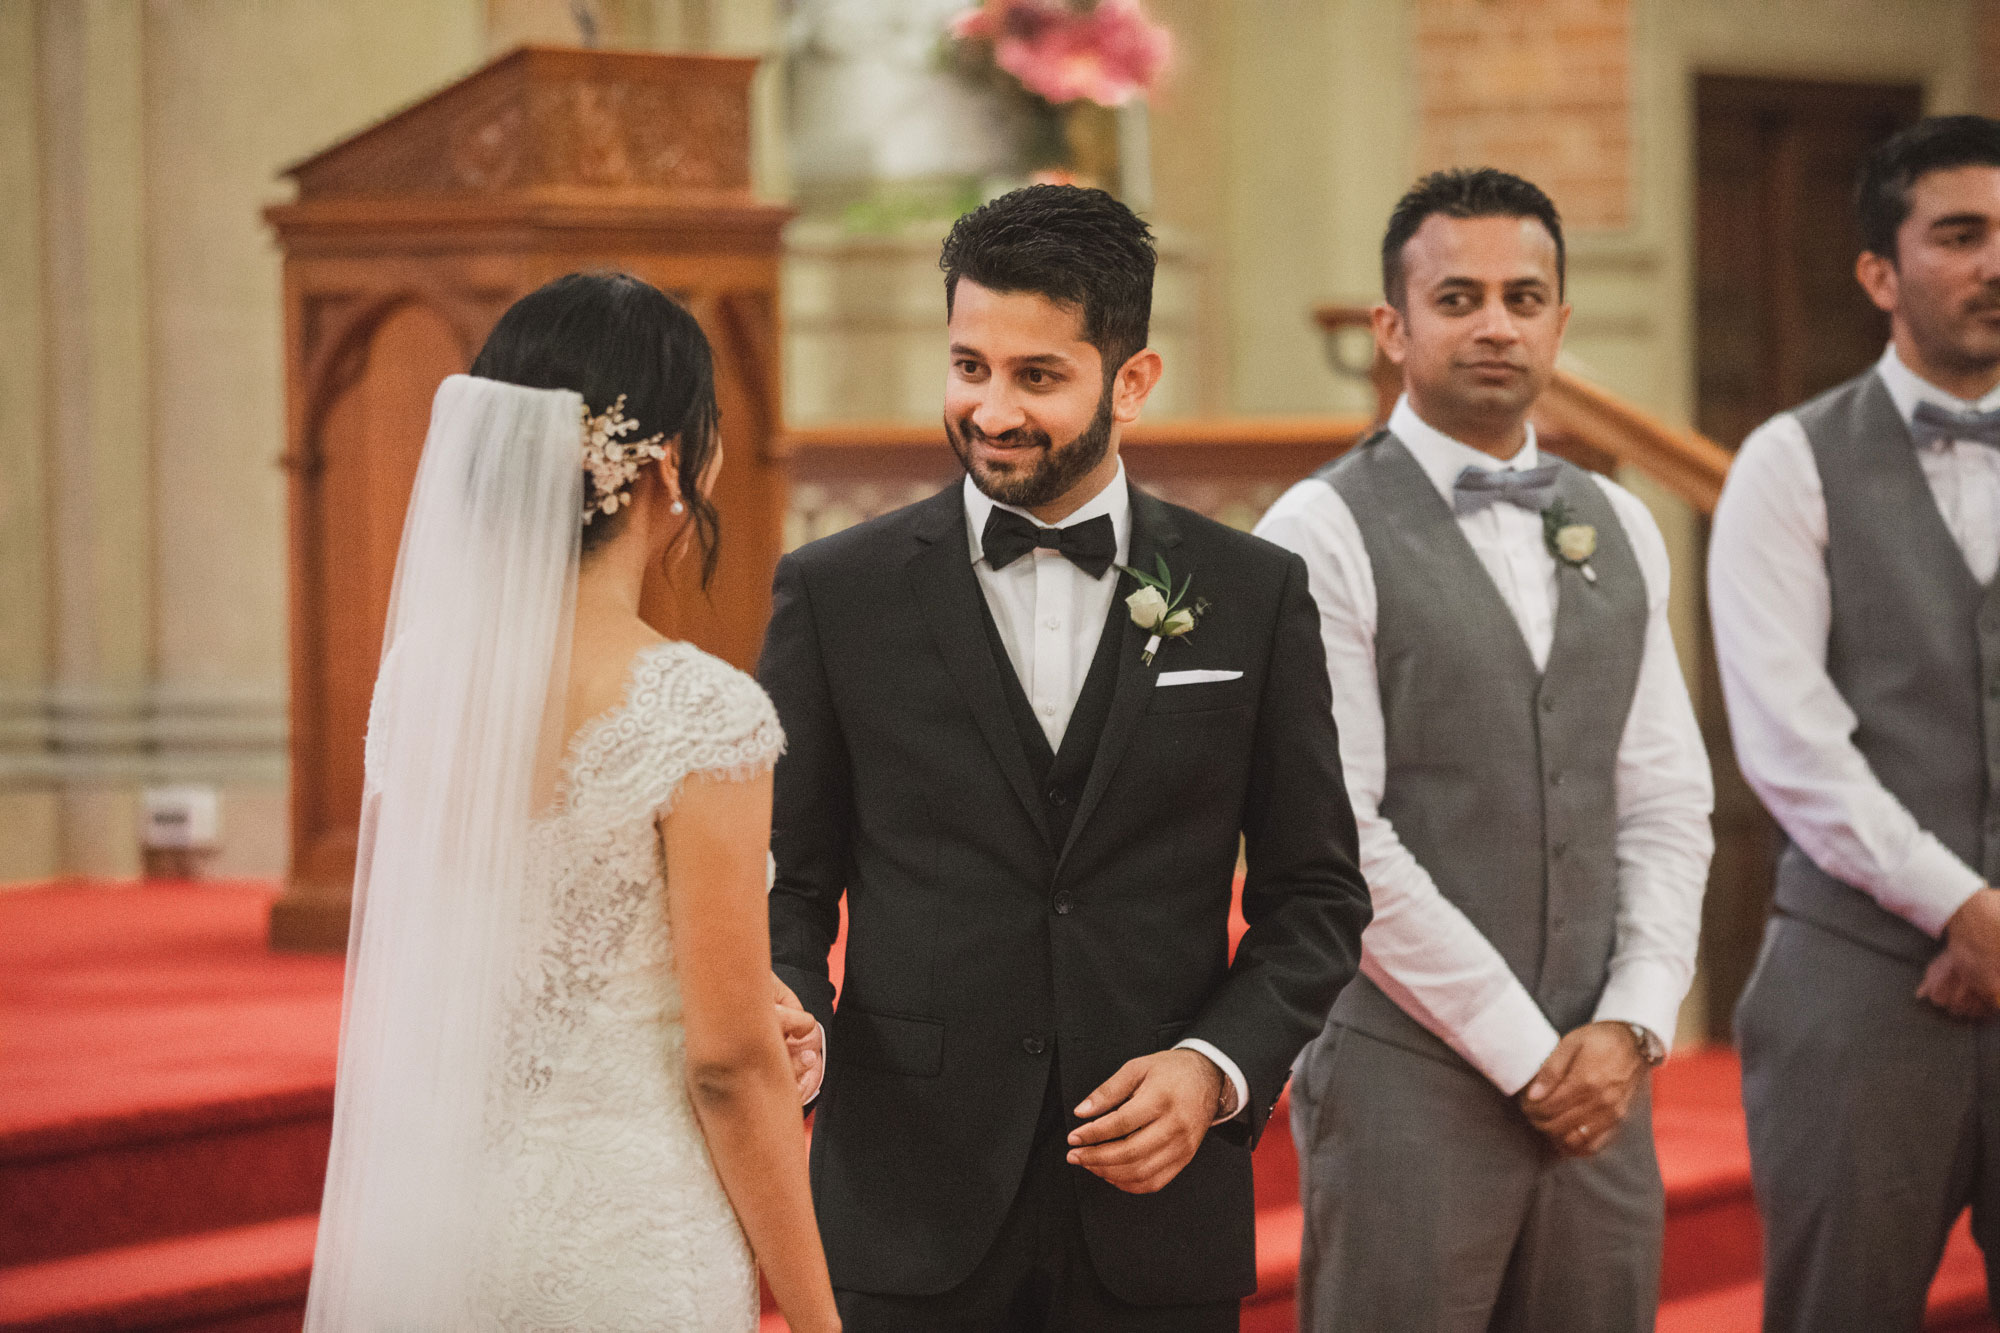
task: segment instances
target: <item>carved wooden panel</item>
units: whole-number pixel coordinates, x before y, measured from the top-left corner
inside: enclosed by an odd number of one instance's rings
[[[525,47],[382,124],[295,167],[302,200],[349,196],[501,195],[548,188],[670,195],[748,193],[750,131],[747,86],[755,62],[715,57],[579,51]]]
[[[268,211],[286,249],[287,357],[291,538],[294,863],[286,895],[272,912],[273,941],[295,947],[338,947],[345,941],[360,797],[363,736],[407,503],[438,381],[468,367],[493,324],[514,300],[557,276],[585,268],[620,268],[675,294],[696,314],[713,344],[727,458],[716,496],[724,527],[722,564],[705,595],[692,562],[650,580],[642,608],[659,627],[746,666],[754,660],[768,612],[769,576],[782,542],[786,479],[772,438],[779,418],[776,301],[779,231],[787,212],[748,198],[748,86],[753,60],[527,49],[299,166],[301,201]]]

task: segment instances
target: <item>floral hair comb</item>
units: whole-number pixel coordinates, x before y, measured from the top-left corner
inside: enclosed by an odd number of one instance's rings
[[[647,461],[665,460],[669,452],[662,432],[634,442],[622,438],[638,430],[639,423],[623,415],[627,396],[622,393],[604,413],[593,415],[586,404],[582,412],[582,440],[583,460],[592,492],[586,500],[583,522],[588,525],[598,513],[610,515],[629,502],[629,490]]]

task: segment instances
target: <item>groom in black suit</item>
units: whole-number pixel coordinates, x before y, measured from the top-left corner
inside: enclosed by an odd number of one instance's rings
[[[800,549],[780,562],[759,677],[775,701],[790,744],[777,769],[771,921],[775,969],[819,1022],[824,1071],[811,1156],[815,1203],[848,1330],[1232,1330],[1256,1276],[1250,1153],[1299,1053],[1355,970],[1369,907],[1342,777],[1316,613],[1300,558],[1128,486],[1117,447],[1162,371],[1146,341],[1155,253],[1146,225],[1102,191],[1036,185],[960,218],[943,249],[950,347],[944,424],[967,478],[931,499]],[[1231,962],[1227,926],[1240,841],[1248,866],[1242,905],[1250,926]],[[836,1010],[827,964],[845,892],[850,918],[843,992]],[[1172,586],[1153,596],[1125,568],[1161,574]]]

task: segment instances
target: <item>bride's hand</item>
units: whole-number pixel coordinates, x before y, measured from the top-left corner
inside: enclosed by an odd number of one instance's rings
[[[824,1034],[818,1021],[805,1009],[792,990],[774,974],[772,980],[780,1024],[802,1105],[808,1103],[817,1095],[824,1073]]]

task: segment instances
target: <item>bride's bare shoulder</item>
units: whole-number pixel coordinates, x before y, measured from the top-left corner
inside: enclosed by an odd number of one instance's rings
[[[597,628],[579,626],[572,650],[565,704],[565,733],[572,735],[595,719],[624,705],[630,680],[643,655],[671,642],[635,618],[631,622]]]

